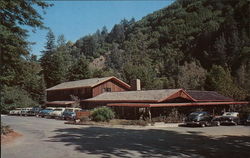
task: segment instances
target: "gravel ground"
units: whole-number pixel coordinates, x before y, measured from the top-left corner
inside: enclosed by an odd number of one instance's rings
[[[168,128],[158,127],[114,126],[105,127],[97,126],[88,126],[68,125],[63,122],[64,121],[48,119],[31,117],[1,116],[2,122],[11,126],[16,131],[24,135],[11,143],[7,144],[2,144],[1,151],[1,158],[54,158],[65,157],[76,158],[101,157],[103,158],[112,157],[179,157],[184,158],[189,157],[196,158],[194,157],[204,158],[208,157],[223,158],[228,158],[232,157],[245,158],[250,157],[250,126],[231,126],[211,127],[201,128],[179,127]]]

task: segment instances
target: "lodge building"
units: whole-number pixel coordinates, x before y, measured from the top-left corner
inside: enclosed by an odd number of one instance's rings
[[[131,119],[139,119],[141,111],[148,114],[149,118],[168,115],[172,108],[178,108],[179,111],[183,113],[189,113],[199,108],[209,111],[214,114],[229,110],[232,105],[245,105],[250,103],[248,102],[239,102],[213,91],[202,91],[194,90],[174,89],[148,90],[141,90],[140,85],[140,80],[134,80],[131,85],[131,86],[115,77],[108,77],[104,78],[96,78],[62,83],[46,90],[47,94],[47,106],[70,106],[73,102],[70,95],[78,96],[81,101],[81,107],[84,109],[91,109],[102,106],[107,106],[112,108],[120,118]]]

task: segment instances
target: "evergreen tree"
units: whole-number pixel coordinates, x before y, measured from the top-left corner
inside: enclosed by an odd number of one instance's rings
[[[43,53],[41,58],[40,61],[41,65],[43,69],[42,71],[44,76],[44,78],[46,85],[47,88],[51,87],[55,85],[53,77],[54,77],[53,71],[52,67],[54,67],[54,62],[52,58],[54,56],[56,49],[55,40],[55,36],[51,29],[49,31],[46,36],[47,41],[44,48],[45,48],[45,50],[41,52]]]
[[[90,71],[88,66],[88,62],[85,58],[81,58],[74,64],[73,64],[69,70],[68,75],[68,80],[71,81],[80,80],[89,78],[91,74],[90,75]]]
[[[1,97],[1,110],[2,112],[18,107],[25,106],[32,106],[36,105],[38,101],[40,101],[43,95],[43,89],[44,91],[43,83],[39,80],[42,80],[42,76],[40,73],[40,68],[39,64],[35,60],[35,56],[29,56],[29,46],[30,42],[28,40],[27,42],[28,32],[23,26],[28,26],[34,29],[34,30],[38,28],[43,29],[45,28],[42,21],[43,19],[41,15],[37,12],[35,8],[40,8],[44,11],[47,7],[51,6],[50,4],[36,0],[31,1],[25,0],[21,0],[17,1],[0,1],[0,15],[1,19],[0,24],[0,35],[1,65],[0,69]]]

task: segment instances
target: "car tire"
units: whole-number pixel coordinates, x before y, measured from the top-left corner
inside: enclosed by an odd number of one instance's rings
[[[205,127],[206,125],[207,124],[203,123],[202,122],[201,127]]]

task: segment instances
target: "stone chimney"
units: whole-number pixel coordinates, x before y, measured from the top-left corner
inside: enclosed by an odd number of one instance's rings
[[[137,91],[141,90],[141,83],[140,79],[134,79],[136,80],[131,80],[131,90],[133,91]]]

